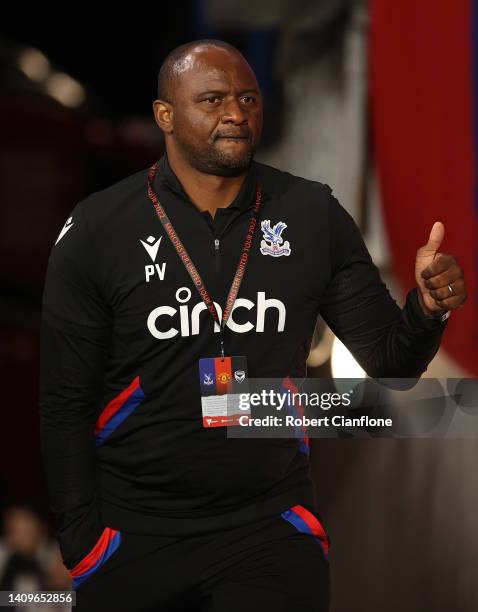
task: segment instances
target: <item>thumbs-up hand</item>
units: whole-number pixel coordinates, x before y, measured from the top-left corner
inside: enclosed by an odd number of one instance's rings
[[[415,276],[418,289],[418,297],[421,307],[425,314],[435,316],[450,310],[460,308],[467,298],[466,288],[463,271],[454,257],[438,251],[443,240],[445,232],[444,224],[438,221],[432,227],[427,244],[419,248],[416,255]]]

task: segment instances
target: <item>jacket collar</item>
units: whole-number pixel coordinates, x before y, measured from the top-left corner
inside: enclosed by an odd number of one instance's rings
[[[182,185],[178,178],[170,166],[166,152],[165,152],[158,161],[158,167],[154,182],[154,189],[165,188],[173,192],[184,201],[193,204],[184,190]],[[255,202],[257,171],[257,165],[255,161],[252,161],[246,177],[236,198],[228,205],[228,209],[234,209],[245,210],[254,206]],[[264,186],[261,184],[263,191],[263,200],[266,196],[264,190]]]

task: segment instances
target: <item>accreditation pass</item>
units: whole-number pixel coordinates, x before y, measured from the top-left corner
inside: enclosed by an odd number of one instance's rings
[[[249,387],[247,368],[247,358],[243,356],[220,356],[216,357],[199,359],[199,371],[202,412],[202,422],[204,428],[239,425],[239,417],[251,414],[250,409],[245,410],[239,408],[239,398],[242,393],[248,393]]]

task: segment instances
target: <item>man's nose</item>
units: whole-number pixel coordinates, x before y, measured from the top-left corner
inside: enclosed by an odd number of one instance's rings
[[[223,123],[227,123],[231,122],[237,124],[241,124],[247,121],[247,114],[244,109],[236,98],[232,98],[227,100],[225,105],[223,114],[221,118]]]

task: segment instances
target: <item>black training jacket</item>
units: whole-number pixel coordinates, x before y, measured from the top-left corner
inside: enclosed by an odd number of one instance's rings
[[[307,453],[302,452],[296,439],[227,439],[225,427],[205,429],[202,422],[197,359],[219,356],[219,335],[190,277],[158,219],[147,193],[147,167],[103,190],[90,195],[75,205],[51,252],[44,286],[41,333],[40,412],[43,459],[48,482],[50,505],[58,520],[58,535],[65,565],[71,569],[92,549],[105,527],[126,532],[186,535],[207,532],[276,514],[297,503],[316,511]],[[253,161],[238,197],[212,218],[208,212],[200,212],[188,198],[163,155],[153,184],[156,194],[216,303],[223,307],[234,274],[255,201],[255,184],[258,177],[263,191],[262,210],[236,304],[225,330],[225,355],[247,355],[250,378],[303,377],[316,319],[320,314],[371,377],[419,377],[437,351],[446,322],[426,318],[418,305],[416,289],[410,290],[402,311],[382,282],[353,219],[336,200],[329,187]],[[261,253],[261,243],[271,244],[260,223],[267,219],[272,232],[278,222],[287,224],[280,234],[290,253],[279,257]]]

